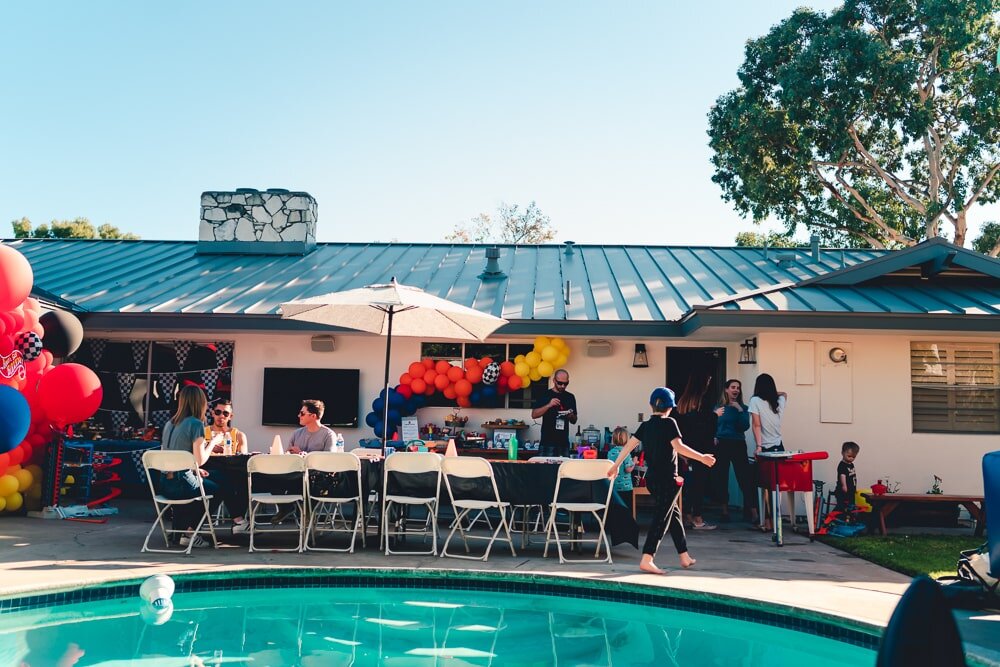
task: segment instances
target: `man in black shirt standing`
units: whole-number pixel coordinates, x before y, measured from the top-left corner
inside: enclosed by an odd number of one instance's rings
[[[539,455],[545,456],[569,456],[570,424],[575,424],[578,419],[576,397],[566,389],[569,383],[569,375],[565,369],[559,369],[553,375],[553,387],[542,392],[535,402],[531,415],[533,419],[542,419]]]

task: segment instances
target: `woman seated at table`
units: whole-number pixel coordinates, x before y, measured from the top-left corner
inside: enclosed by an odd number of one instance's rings
[[[225,455],[225,444],[227,435],[231,443],[231,454],[248,454],[247,438],[245,434],[232,426],[233,408],[232,401],[226,397],[217,401],[212,411],[212,423],[205,427],[205,438],[212,444],[211,455]]]
[[[233,484],[227,484],[222,476],[217,476],[202,468],[211,456],[212,445],[205,437],[205,428],[203,418],[207,408],[207,398],[202,390],[195,386],[184,386],[179,393],[177,411],[164,427],[162,439],[162,450],[192,451],[206,495],[213,495],[212,504],[224,501],[233,518],[233,533],[247,532],[247,525],[243,518],[247,510],[245,494],[240,494]],[[199,496],[198,481],[190,470],[184,473],[167,473],[161,478],[160,491],[167,498],[180,500]],[[187,531],[181,539],[182,547],[187,545],[204,509],[199,503],[175,506],[173,517],[173,529]],[[195,536],[195,547],[207,547],[211,544],[200,536]]]

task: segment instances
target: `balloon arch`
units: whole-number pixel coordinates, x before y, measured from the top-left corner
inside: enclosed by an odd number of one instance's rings
[[[53,429],[61,430],[74,423],[85,421],[97,411],[103,396],[100,380],[88,367],[72,363],[54,365],[54,358],[63,358],[73,353],[82,341],[83,329],[78,319],[70,313],[62,311],[43,312],[41,304],[29,296],[33,282],[33,272],[27,259],[14,248],[0,244],[0,512],[19,512],[27,501],[41,499],[41,466],[45,447],[53,438]]]
[[[534,349],[527,354],[517,355],[514,359],[499,361],[489,357],[465,359],[461,366],[447,360],[426,358],[412,362],[401,376],[397,387],[381,391],[373,402],[364,422],[374,430],[375,436],[381,438],[387,432],[391,435],[401,424],[402,418],[413,414],[426,404],[427,398],[439,393],[449,400],[453,400],[460,407],[474,407],[510,392],[526,388],[534,382],[540,381],[566,365],[571,351],[563,338],[540,336],[534,340]],[[388,432],[383,421],[385,401],[388,401]]]

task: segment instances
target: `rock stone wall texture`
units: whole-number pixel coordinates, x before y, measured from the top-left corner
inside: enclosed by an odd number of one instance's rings
[[[259,191],[248,189],[240,189],[234,192],[212,191],[204,192],[201,197],[201,217],[199,233],[199,241],[254,241],[273,242],[290,241],[314,245],[316,240],[317,202],[309,193],[278,190]]]

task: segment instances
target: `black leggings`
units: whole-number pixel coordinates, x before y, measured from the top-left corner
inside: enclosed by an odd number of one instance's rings
[[[642,550],[642,554],[655,555],[664,534],[668,529],[678,554],[687,552],[686,537],[677,502],[682,487],[677,486],[671,476],[664,480],[658,480],[647,478],[647,487],[655,503],[652,521]]]
[[[728,472],[731,463],[743,497],[743,509],[745,513],[749,514],[754,505],[751,499],[754,495],[756,484],[752,466],[748,459],[746,442],[742,439],[719,438],[717,452],[717,467],[719,471],[722,485],[721,494],[724,512],[728,512],[729,502],[729,495]]]

